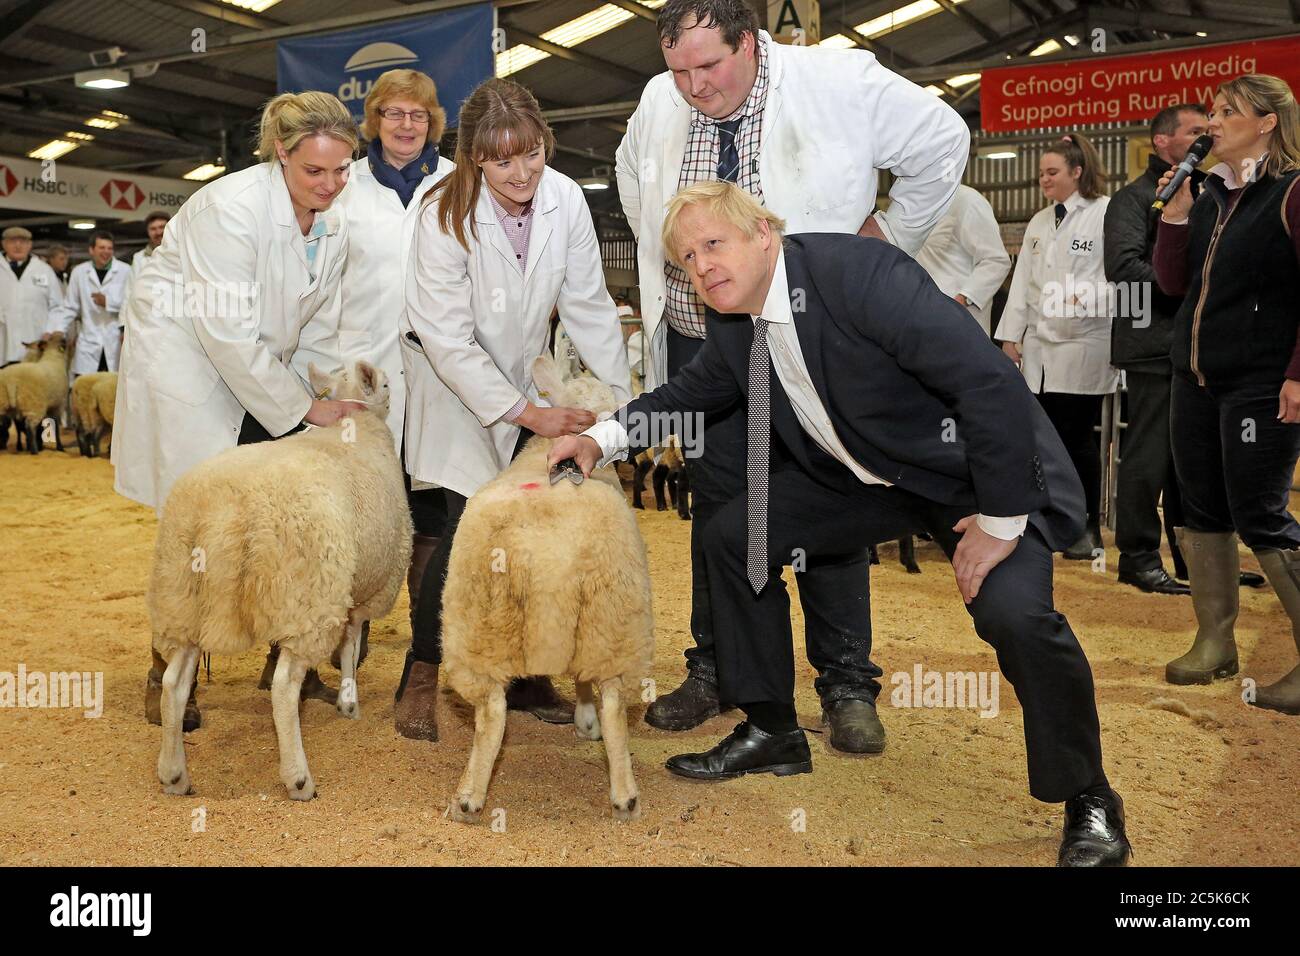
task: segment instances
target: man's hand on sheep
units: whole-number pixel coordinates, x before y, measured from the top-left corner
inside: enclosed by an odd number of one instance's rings
[[[515,420],[516,423],[543,437],[552,438],[576,434],[595,424],[596,418],[593,413],[584,409],[571,407],[539,407],[530,402]]]
[[[365,406],[356,402],[346,401],[314,399],[305,419],[309,424],[317,426],[328,426],[356,411],[364,410]]]
[[[548,470],[553,468],[560,462],[570,458],[574,459],[585,477],[589,477],[602,456],[601,447],[592,437],[581,435],[565,435],[557,439],[552,445],[548,455]]]

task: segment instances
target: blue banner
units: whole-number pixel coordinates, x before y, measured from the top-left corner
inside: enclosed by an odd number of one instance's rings
[[[365,98],[377,78],[388,69],[417,69],[429,75],[437,85],[439,102],[446,109],[449,128],[456,126],[461,103],[479,83],[495,74],[492,30],[495,26],[493,4],[483,4],[360,29],[278,42],[278,91],[322,90],[336,94],[360,122],[363,116]]]

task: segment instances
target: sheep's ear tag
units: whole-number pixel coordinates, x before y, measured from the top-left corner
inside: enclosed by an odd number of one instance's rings
[[[555,485],[560,481],[567,478],[576,485],[580,485],[584,479],[583,473],[573,458],[567,458],[557,463],[550,472],[549,479],[551,485]]]

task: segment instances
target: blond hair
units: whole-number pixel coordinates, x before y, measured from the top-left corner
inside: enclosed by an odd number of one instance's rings
[[[446,127],[446,113],[439,103],[436,84],[427,74],[413,69],[397,69],[384,72],[375,81],[364,102],[364,116],[361,128],[362,134],[368,142],[379,135],[381,120],[381,110],[394,100],[405,99],[416,101],[430,114],[426,142],[440,142]]]
[[[732,183],[725,181],[706,181],[687,187],[676,193],[668,203],[661,234],[664,249],[672,262],[681,267],[674,240],[678,218],[687,207],[701,206],[708,213],[729,223],[737,228],[748,238],[752,238],[759,232],[759,222],[767,222],[772,233],[779,239],[786,227],[785,221],[767,209],[750,194]]]
[[[1276,115],[1277,122],[1269,137],[1268,151],[1264,166],[1271,174],[1276,175],[1300,169],[1300,108],[1288,84],[1279,77],[1265,74],[1247,74],[1220,84],[1215,93],[1223,95],[1230,105],[1242,113],[1244,106],[1261,118],[1271,113]]]
[[[346,107],[333,95],[319,91],[307,91],[300,93],[282,93],[268,101],[264,106],[259,129],[258,151],[262,161],[271,162],[277,160],[276,143],[282,145],[287,153],[293,152],[304,138],[319,135],[325,135],[347,144],[352,151],[357,150],[358,140],[356,125]]]

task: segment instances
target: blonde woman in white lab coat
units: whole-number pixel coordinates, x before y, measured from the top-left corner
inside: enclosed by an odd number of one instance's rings
[[[450,160],[439,155],[438,145],[446,126],[446,112],[439,103],[435,82],[421,71],[400,69],[381,73],[365,99],[362,133],[368,143],[367,155],[353,162],[351,176],[337,203],[346,213],[349,242],[348,256],[342,284],[342,312],[339,331],[340,351],[350,361],[363,358],[385,371],[391,386],[388,420],[398,454],[402,455],[408,403],[419,408],[435,374],[427,362],[413,364],[409,376],[404,368],[399,340],[399,323],[405,307],[405,285],[409,272],[409,254],[422,196],[455,167]],[[412,621],[418,602],[419,587],[424,568],[442,532],[446,512],[441,490],[411,491],[408,484],[408,501],[414,525],[412,557],[407,579]],[[361,658],[367,654],[369,621],[362,634]]]
[[[317,398],[306,383],[309,362],[331,373],[342,365],[338,342],[342,274],[347,252],[347,223],[340,209],[330,207],[346,182],[357,143],[355,124],[342,103],[325,92],[277,95],[263,110],[260,135],[262,163],[213,181],[190,197],[167,226],[162,244],[140,271],[123,312],[126,329],[112,452],[118,493],[160,510],[175,480],[193,466],[235,445],[281,437],[309,424],[328,425],[349,412],[350,404]],[[146,697],[146,716],[158,724],[163,662],[155,649]],[[310,671],[302,694],[330,701],[335,694]],[[187,731],[199,725],[193,692],[184,718]]]
[[[448,514],[446,529],[424,573],[410,651],[398,689],[395,722],[399,734],[416,739],[437,740],[435,701],[440,659],[441,591],[454,532],[466,499],[505,467],[530,433],[550,437],[580,432],[595,421],[587,410],[547,406],[531,379],[532,361],[547,351],[550,315],[557,306],[583,363],[623,401],[629,398],[629,370],[615,307],[606,287],[599,244],[582,189],[571,179],[546,165],[555,141],[532,94],[512,80],[489,79],[466,100],[460,111],[455,171],[422,204],[412,254],[402,341],[409,381],[412,364],[428,363],[438,375],[408,414],[406,464],[414,483],[444,488]],[[572,722],[573,706],[557,696],[547,677],[516,681],[507,693],[507,705],[552,722]]]
[[[1081,134],[1071,132],[1052,145],[1040,159],[1040,187],[1050,204],[1029,220],[1004,310],[994,336],[1017,364],[1055,426],[1083,482],[1088,510],[1087,527],[1081,539],[1064,552],[1066,558],[1088,560],[1101,545],[1099,522],[1101,483],[1098,445],[1094,430],[1105,396],[1115,390],[1118,375],[1109,362],[1113,297],[1103,269],[1103,225],[1109,198],[1103,195],[1105,172],[1094,148]]]

